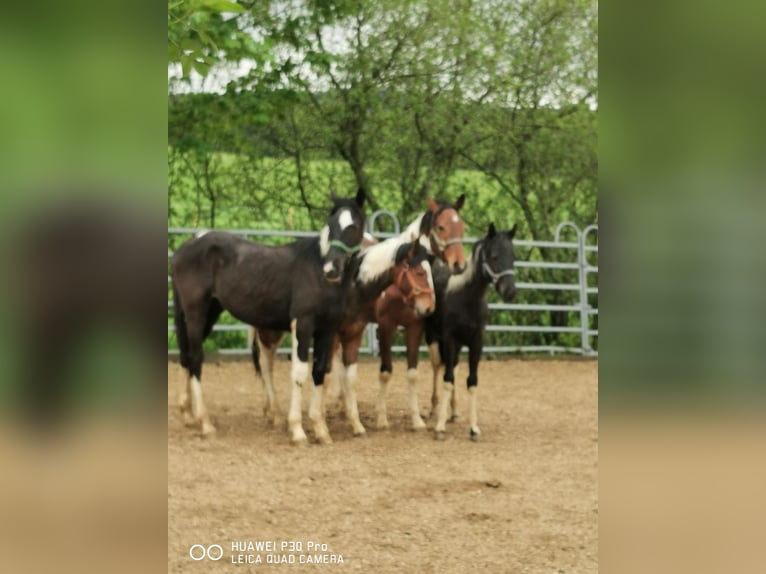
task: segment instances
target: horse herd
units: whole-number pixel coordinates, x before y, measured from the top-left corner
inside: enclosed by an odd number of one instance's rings
[[[454,371],[461,346],[468,346],[470,439],[479,440],[476,399],[478,366],[488,313],[487,292],[492,285],[505,302],[515,297],[513,238],[516,228],[499,232],[491,223],[486,235],[474,245],[470,259],[466,260],[463,248],[464,223],[459,213],[464,201],[464,195],[452,203],[427,199],[427,208],[399,235],[378,243],[365,233],[364,192],[360,190],[353,199],[332,196],[333,207],[319,236],[280,246],[267,246],[223,232],[209,231],[187,241],[174,253],[171,265],[175,323],[181,363],[186,376],[179,406],[187,426],[199,425],[203,436],[216,433],[203,399],[201,382],[202,344],[224,309],[254,328],[252,350],[255,367],[263,383],[266,399],[265,413],[277,427],[285,421],[274,392],[273,365],[284,333],[290,330],[292,339],[291,398],[287,421],[293,444],[308,444],[301,413],[302,388],[309,375],[309,350],[313,342],[312,392],[308,414],[316,441],[331,444],[325,413],[325,374],[331,371],[339,378],[344,410],[356,436],[367,432],[360,420],[356,395],[358,353],[365,328],[371,322],[377,322],[381,360],[377,414],[377,428],[387,428],[386,390],[392,371],[391,349],[396,328],[404,326],[407,352],[408,401],[413,429],[425,429],[416,394],[418,349],[425,333],[433,369],[432,413],[435,439],[444,440],[448,415],[455,417]],[[439,393],[438,372],[444,366],[443,385]]]

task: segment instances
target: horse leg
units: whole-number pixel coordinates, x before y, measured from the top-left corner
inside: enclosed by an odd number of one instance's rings
[[[191,383],[189,342],[186,324],[186,317],[181,305],[179,294],[174,283],[173,292],[174,314],[174,321],[176,328],[176,337],[179,350],[180,363],[183,373],[183,381],[181,393],[179,399],[179,408],[186,426],[191,426],[196,423],[192,415],[191,390]]]
[[[186,323],[188,339],[191,409],[194,420],[200,423],[202,437],[213,435],[216,431],[211,421],[203,399],[201,383],[201,373],[203,358],[202,344],[208,317],[208,309],[194,309],[186,313]]]
[[[377,329],[381,362],[379,377],[379,393],[376,407],[377,415],[377,429],[382,430],[389,428],[389,424],[387,418],[387,407],[386,400],[387,386],[392,374],[392,347],[394,334],[397,326],[388,321],[381,321]]]
[[[448,419],[448,422],[452,423],[457,422],[458,418],[456,397],[457,395],[456,390],[456,386],[453,385],[453,389],[450,398],[450,410],[451,414]],[[455,364],[453,372],[454,378],[458,378],[458,374],[459,364],[458,366],[459,356],[456,352],[455,359]]]
[[[356,392],[358,351],[361,343],[362,333],[345,343],[343,347],[343,363],[345,367],[344,374],[341,379],[342,383],[342,392],[345,399],[345,410],[346,416],[351,425],[354,436],[366,436],[366,430],[360,420]]]
[[[479,441],[481,433],[478,426],[477,415],[477,397],[478,375],[478,366],[482,350],[482,339],[480,334],[472,343],[469,348],[469,375],[467,379],[467,384],[469,395],[469,411],[470,433],[470,438],[475,442]]]
[[[273,371],[277,350],[283,337],[283,333],[259,331],[255,341],[253,341],[253,354],[255,359],[256,349],[259,349],[258,356],[264,360],[262,365],[256,364],[256,369],[261,378],[266,398],[266,404],[264,407],[264,416],[270,418],[274,427],[279,427],[283,423],[284,417],[279,407],[273,382]]]
[[[302,387],[309,375],[308,362],[309,345],[313,328],[309,321],[302,320],[300,324],[297,319],[293,319],[291,323],[292,345],[292,360],[291,377],[292,385],[291,402],[288,417],[288,423],[292,444],[305,446],[309,443],[302,425]]]
[[[432,371],[432,390],[430,418],[435,420],[437,416],[439,400],[439,375],[441,364],[442,364],[439,349],[438,341],[433,341],[428,346]]]
[[[314,340],[314,362],[312,374],[314,385],[313,385],[309,411],[309,417],[312,422],[315,435],[320,444],[331,444],[332,442],[326,422],[323,403],[324,395],[323,383],[326,374],[330,351],[332,346],[333,332],[329,333],[320,333],[315,335]]]
[[[334,337],[330,353],[330,380],[323,385],[324,394],[323,399],[323,412],[326,417],[326,412],[327,406],[331,400],[340,398],[340,379],[343,368],[340,354],[342,341],[339,335]]]
[[[412,426],[413,430],[421,430],[427,427],[420,414],[417,392],[417,372],[419,347],[423,332],[423,325],[421,321],[417,321],[408,326],[405,334],[406,340],[408,371],[407,370],[408,389],[408,400],[411,416]]]
[[[185,426],[193,426],[196,422],[192,414],[191,389],[191,374],[189,369],[186,366],[182,367],[183,375],[183,384],[179,402],[179,409],[182,415]]]
[[[458,349],[457,344],[453,337],[447,333],[443,340],[444,355],[443,360],[445,370],[443,378],[444,382],[438,405],[438,416],[434,435],[437,440],[444,440],[445,438],[448,402],[454,389],[454,372],[455,358]]]

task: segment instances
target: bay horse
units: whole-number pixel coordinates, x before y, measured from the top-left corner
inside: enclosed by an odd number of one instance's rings
[[[423,318],[417,315],[399,291],[390,286],[376,302],[375,315],[381,361],[379,379],[380,387],[377,404],[377,429],[389,428],[386,409],[386,398],[387,386],[392,373],[392,351],[393,339],[399,325],[404,326],[407,358],[407,374],[409,398],[413,430],[425,429],[426,425],[419,413],[414,410],[417,406],[416,386],[419,348],[425,329]],[[442,200],[435,201],[430,198],[426,201],[428,209],[412,222],[401,235],[406,236],[422,229],[421,241],[428,250],[432,264],[432,273],[439,266],[449,274],[460,275],[467,267],[462,243],[465,225],[459,213],[466,197],[462,194],[453,204]]]
[[[493,286],[504,302],[510,302],[516,294],[514,275],[515,255],[512,242],[516,229],[516,224],[511,230],[497,231],[494,224],[490,222],[487,235],[475,244],[467,269],[461,276],[450,276],[445,273],[437,273],[435,279],[437,302],[436,312],[426,319],[426,339],[430,347],[438,345],[438,356],[432,358],[435,386],[440,365],[444,365],[443,388],[438,404],[434,438],[444,441],[447,416],[447,404],[454,396],[454,369],[458,361],[460,348],[464,345],[468,347],[468,376],[470,439],[478,442],[480,435],[477,418],[477,404],[478,366],[483,346],[483,336],[488,318],[487,296],[489,287]]]
[[[332,197],[333,205],[326,224],[317,238],[307,238],[282,246],[266,246],[223,232],[212,231],[184,243],[175,253],[172,260],[173,293],[176,329],[182,367],[186,370],[186,385],[180,406],[188,422],[200,423],[203,436],[216,432],[204,405],[201,389],[202,344],[223,310],[227,310],[236,318],[255,327],[277,332],[292,331],[292,396],[288,420],[293,444],[308,444],[301,420],[301,390],[309,374],[308,359],[309,347],[313,339],[314,352],[313,377],[314,386],[309,413],[317,440],[328,443],[329,435],[321,408],[321,391],[332,341],[342,318],[350,296],[354,267],[352,263],[359,251],[364,229],[365,215],[362,209],[366,197],[362,189],[351,199]],[[272,388],[267,390],[267,398],[274,399]]]

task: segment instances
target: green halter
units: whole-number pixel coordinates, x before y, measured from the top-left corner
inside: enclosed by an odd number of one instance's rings
[[[338,248],[342,250],[348,254],[353,254],[359,252],[361,248],[361,245],[357,245],[352,247],[347,246],[346,244],[339,240],[332,240],[328,242],[328,246],[333,246]]]

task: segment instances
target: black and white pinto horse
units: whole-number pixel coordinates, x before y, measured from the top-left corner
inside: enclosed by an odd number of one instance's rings
[[[436,312],[426,319],[426,339],[432,354],[435,391],[440,366],[444,366],[443,387],[436,410],[437,418],[434,431],[436,440],[445,440],[448,402],[452,402],[454,415],[454,373],[458,360],[460,348],[464,345],[468,347],[469,355],[468,359],[469,373],[468,377],[470,437],[475,441],[479,441],[480,433],[477,417],[477,404],[478,366],[483,346],[483,336],[488,318],[487,296],[489,287],[493,286],[505,302],[511,301],[515,295],[514,267],[515,257],[512,240],[516,231],[516,226],[506,231],[497,231],[491,222],[486,236],[476,243],[466,270],[462,275],[450,275],[442,269],[434,269],[437,300]]]
[[[329,434],[321,407],[322,389],[332,342],[347,305],[352,285],[354,267],[351,263],[360,248],[364,230],[365,216],[362,208],[366,197],[361,189],[354,199],[332,197],[333,206],[325,226],[317,238],[309,238],[281,246],[266,246],[223,232],[209,232],[182,245],[173,256],[172,270],[175,319],[181,364],[186,370],[186,385],[180,405],[188,423],[200,423],[203,436],[216,432],[204,404],[201,388],[202,344],[223,310],[229,311],[234,317],[257,328],[280,332],[292,331],[292,395],[288,420],[292,443],[307,444],[307,438],[302,426],[301,405],[302,387],[309,375],[308,358],[310,346],[313,338],[314,360],[312,372],[314,385],[309,412],[316,438],[321,442],[329,442]],[[271,377],[263,377],[270,410],[277,413]]]

